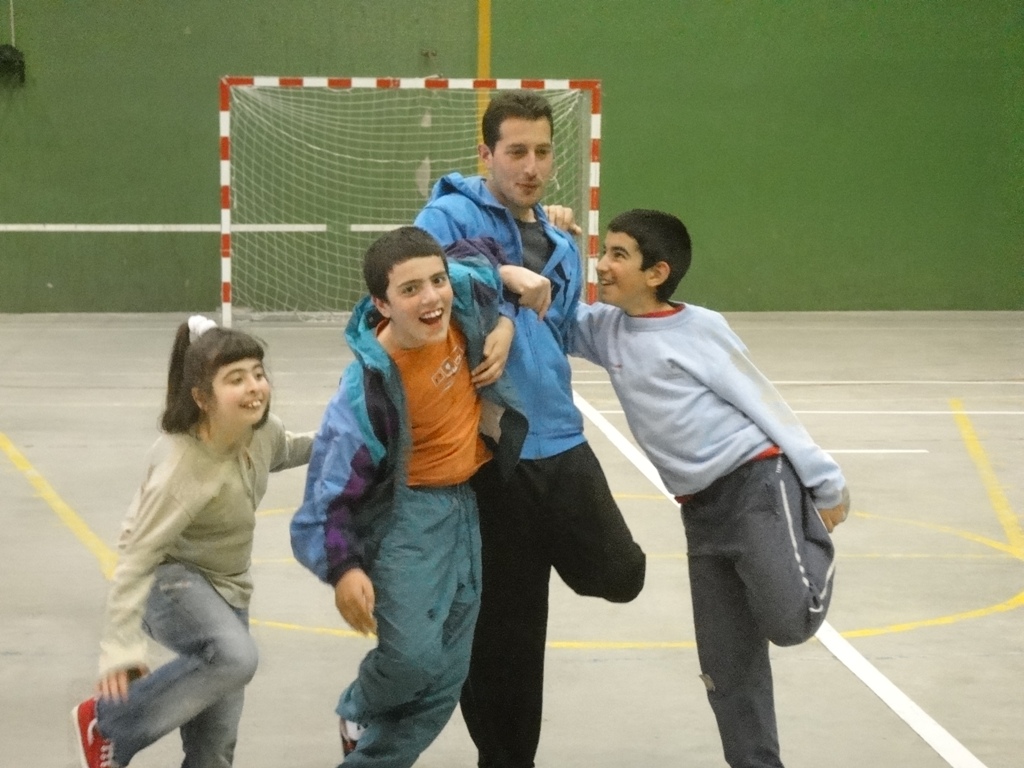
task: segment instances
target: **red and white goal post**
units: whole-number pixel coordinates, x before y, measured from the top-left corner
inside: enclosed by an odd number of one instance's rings
[[[491,90],[536,89],[552,103],[555,120],[555,168],[544,202],[572,206],[581,227],[586,300],[594,300],[598,239],[601,115],[600,81],[592,80],[459,79],[427,78],[224,77],[220,85],[221,292],[223,325],[230,327],[233,313],[327,316],[349,311],[364,291],[361,270],[362,254],[380,232],[412,223],[439,177],[454,170],[469,175],[480,172],[477,151],[480,119]]]

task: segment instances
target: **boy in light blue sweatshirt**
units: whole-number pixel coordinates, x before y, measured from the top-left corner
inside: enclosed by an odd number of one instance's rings
[[[631,431],[680,505],[686,535],[695,631],[702,678],[718,724],[726,760],[732,768],[781,768],[768,644],[794,645],[808,640],[823,623],[832,593],[834,550],[829,534],[847,516],[850,498],[839,465],[815,443],[771,383],[751,362],[746,348],[719,313],[674,301],[670,298],[691,263],[691,241],[683,222],[669,213],[633,209],[617,216],[609,226],[602,257],[597,266],[600,303],[579,306],[569,351],[607,369]]]

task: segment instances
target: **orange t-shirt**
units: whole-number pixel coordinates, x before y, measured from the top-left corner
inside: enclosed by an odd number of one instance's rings
[[[445,486],[466,482],[491,456],[478,431],[481,411],[480,398],[472,384],[464,334],[451,322],[446,340],[418,348],[388,350],[398,368],[405,391],[412,438],[412,450],[408,461],[408,486]]]

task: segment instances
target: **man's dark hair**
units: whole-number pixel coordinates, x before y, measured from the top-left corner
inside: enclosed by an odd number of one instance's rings
[[[483,142],[493,151],[501,135],[501,124],[509,118],[518,118],[531,121],[546,119],[551,129],[552,140],[554,136],[554,130],[552,109],[548,101],[538,93],[527,90],[518,90],[514,91],[502,91],[492,98],[482,118],[481,129]]]

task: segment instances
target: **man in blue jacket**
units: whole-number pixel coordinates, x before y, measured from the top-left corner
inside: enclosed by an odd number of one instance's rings
[[[460,697],[464,719],[479,752],[479,768],[532,768],[539,743],[550,573],[552,566],[575,593],[620,602],[632,601],[643,588],[646,557],[631,534],[611,494],[600,465],[584,437],[582,416],[574,404],[565,346],[582,290],[582,263],[573,237],[551,225],[539,203],[553,167],[553,123],[550,105],[537,93],[517,91],[500,93],[491,102],[482,119],[483,142],[478,151],[488,176],[465,177],[455,172],[441,179],[415,222],[445,245],[466,237],[491,237],[501,245],[507,264],[526,267],[537,275],[536,290],[543,292],[550,282],[551,303],[539,313],[521,306],[515,318],[515,333],[506,368],[525,410],[530,427],[513,477],[505,481],[493,467],[483,467],[474,480],[479,505],[483,553],[483,597],[473,645],[470,672]]]

